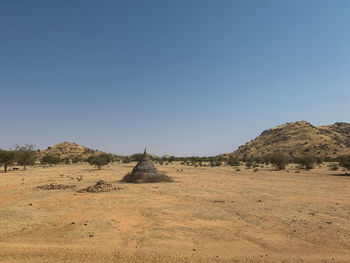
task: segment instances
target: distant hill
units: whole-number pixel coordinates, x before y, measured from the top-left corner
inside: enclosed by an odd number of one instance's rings
[[[39,157],[43,157],[41,156],[48,155],[57,156],[63,159],[64,158],[80,157],[84,159],[88,158],[90,155],[95,154],[102,153],[99,151],[93,150],[75,143],[69,142],[63,142],[50,147],[49,147],[45,150],[41,150],[39,153]]]
[[[260,136],[249,142],[241,146],[236,151],[225,155],[236,156],[241,158],[245,156],[250,157],[265,156],[275,152],[283,152],[292,156],[301,156],[306,154],[310,154],[322,157],[328,156],[331,157],[336,157],[345,154],[350,154],[350,123],[339,122],[326,126],[314,126],[305,121],[297,121],[299,122],[288,123],[263,131]]]

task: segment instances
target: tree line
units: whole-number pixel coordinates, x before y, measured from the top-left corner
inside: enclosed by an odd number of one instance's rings
[[[34,165],[36,160],[36,151],[34,150],[34,146],[28,144],[23,146],[18,145],[17,144],[13,150],[4,150],[0,149],[0,166],[4,166],[4,172],[8,172],[8,167],[16,163],[23,166],[25,171],[28,165]]]
[[[103,166],[115,161],[115,156],[111,154],[102,153],[95,155],[91,155],[85,159],[80,156],[75,156],[71,158],[67,157],[65,158],[61,158],[58,156],[49,155],[45,155],[38,160],[38,154],[33,145],[26,144],[25,146],[16,145],[13,149],[7,150],[0,149],[0,167],[4,167],[3,168],[4,173],[8,172],[9,167],[15,165],[19,165],[23,166],[23,169],[26,170],[27,166],[33,165],[39,161],[43,165],[49,165],[66,164],[82,162],[87,162],[92,165],[97,167],[99,170]]]
[[[241,158],[230,156],[220,155],[222,156],[200,157],[195,156],[189,157],[184,157],[166,156],[162,157],[150,156],[153,161],[161,165],[166,165],[173,162],[177,162],[183,165],[199,167],[198,166],[216,167],[225,165],[230,166],[238,166],[245,164],[247,168],[256,168],[263,164],[267,165],[270,164],[274,166],[277,170],[285,169],[288,164],[293,163],[299,165],[299,168],[307,170],[314,168],[315,165],[324,162],[331,162],[330,169],[333,170],[337,170],[339,165],[346,169],[350,170],[350,155],[346,155],[335,158],[326,157],[322,158],[318,157],[318,156],[306,155],[298,157],[292,157],[282,152],[276,152],[266,156],[253,157],[249,158],[245,156]],[[102,153],[95,155],[91,154],[88,158],[84,159],[80,156],[61,158],[59,156],[45,155],[38,160],[36,151],[33,145],[27,144],[23,146],[17,145],[11,150],[0,150],[0,166],[4,167],[4,172],[8,172],[8,167],[15,164],[23,166],[25,171],[28,165],[33,165],[38,161],[44,165],[69,164],[71,163],[86,162],[100,169],[104,166],[119,159],[122,163],[138,162],[144,154],[136,154],[129,156],[117,156],[112,154]]]
[[[269,155],[263,156],[250,157],[244,156],[240,158],[233,156],[227,156],[223,155],[219,156],[203,157],[191,156],[193,157],[184,157],[166,156],[162,157],[150,156],[153,161],[161,165],[166,165],[175,162],[188,166],[192,166],[196,167],[201,166],[207,167],[228,166],[235,166],[237,167],[244,164],[248,168],[256,168],[263,164],[267,165],[271,164],[277,170],[285,169],[288,164],[296,164],[299,168],[307,170],[313,169],[316,165],[325,162],[332,162],[331,169],[335,170],[338,164],[346,169],[350,170],[350,155],[346,155],[335,158],[314,156],[307,154],[300,156],[290,156],[282,152],[276,152]],[[133,154],[135,155],[121,157],[122,162],[125,163],[135,162],[139,161],[143,154]]]

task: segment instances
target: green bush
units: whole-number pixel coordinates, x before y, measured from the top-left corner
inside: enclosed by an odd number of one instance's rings
[[[110,163],[112,159],[111,155],[105,153],[101,153],[101,154],[90,156],[87,160],[88,163],[95,166],[100,170],[101,170],[102,166],[106,165]]]
[[[309,155],[306,155],[302,157],[298,157],[294,158],[294,163],[299,164],[300,168],[302,168],[306,170],[313,169],[315,164],[319,162],[319,159],[317,157]]]
[[[41,164],[58,164],[62,162],[63,161],[59,158],[61,157],[49,155],[46,155],[44,156],[40,159]]]
[[[329,165],[329,169],[332,171],[335,171],[339,169],[339,166],[335,163],[333,163]]]
[[[272,165],[273,165],[279,170],[285,169],[285,168],[289,162],[289,159],[285,154],[281,153],[277,153],[279,152],[271,154],[269,160]]]
[[[26,144],[28,145],[21,146],[17,145],[15,149],[16,160],[18,165],[22,165],[24,168],[24,170],[26,170],[26,166],[29,165],[34,165],[35,163],[36,157],[36,153],[38,153],[34,150],[34,146],[32,145]]]
[[[227,160],[227,165],[232,166],[239,166],[240,164],[239,160],[237,158],[231,157]]]
[[[350,170],[350,155],[344,155],[342,156],[341,156],[337,159],[339,159],[339,164],[343,167],[348,170]]]
[[[246,162],[246,165],[247,169],[250,169],[253,164],[252,160],[250,159],[249,158]]]
[[[211,161],[210,164],[211,167],[217,167],[222,165],[222,162],[220,161]]]
[[[0,166],[4,165],[4,171],[6,174],[8,166],[12,165],[15,161],[16,159],[16,155],[14,151],[12,151],[0,150]]]
[[[71,161],[72,163],[76,163],[81,162],[83,161],[81,157],[79,156],[74,156]]]

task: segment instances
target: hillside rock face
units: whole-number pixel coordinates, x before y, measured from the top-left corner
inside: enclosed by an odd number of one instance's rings
[[[227,155],[241,157],[250,157],[265,156],[273,153],[274,152],[283,152],[291,156],[301,156],[307,154],[323,157],[327,156],[332,157],[336,157],[345,154],[350,154],[350,124],[338,122],[332,125],[324,126],[314,126],[304,120],[292,123],[287,123],[268,130],[263,131],[259,137],[241,146],[234,152]]]
[[[40,157],[41,156],[48,155],[57,156],[61,158],[66,158],[79,157],[86,158],[90,156],[91,154],[100,153],[99,151],[96,151],[77,144],[76,143],[68,142],[64,142],[55,145],[39,152]]]

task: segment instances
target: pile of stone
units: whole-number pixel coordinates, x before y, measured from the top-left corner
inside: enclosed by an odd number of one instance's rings
[[[116,190],[119,190],[123,188],[115,187],[111,184],[103,180],[99,180],[95,185],[79,190],[78,193],[95,193],[108,192]]]
[[[70,189],[76,187],[76,185],[66,185],[62,184],[53,183],[49,184],[36,187],[38,188],[36,189],[47,190],[53,190]]]

